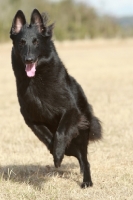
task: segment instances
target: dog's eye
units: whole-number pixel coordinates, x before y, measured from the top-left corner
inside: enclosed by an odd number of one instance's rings
[[[32,42],[33,42],[34,45],[37,45],[38,43],[38,41],[35,37]]]
[[[20,44],[19,42],[20,46],[24,46],[26,43],[27,42],[23,39],[21,39]]]

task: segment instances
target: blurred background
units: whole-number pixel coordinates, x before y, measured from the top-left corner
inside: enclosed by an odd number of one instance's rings
[[[90,199],[101,200],[133,200],[133,101],[133,4],[133,0],[61,0],[63,1],[55,0],[0,0],[0,200],[35,200],[50,199],[77,200],[86,200]],[[29,23],[31,12],[36,7],[41,13],[44,12],[48,13],[49,19],[49,24],[55,22],[54,37],[54,43],[61,59],[65,65],[68,71],[81,85],[84,90],[88,100],[93,106],[95,114],[102,122],[104,139],[100,142],[89,145],[88,153],[94,185],[92,189],[81,190],[78,184],[82,182],[82,177],[79,173],[79,165],[77,161],[74,157],[65,157],[62,164],[62,167],[58,170],[54,168],[52,155],[48,152],[45,146],[36,137],[25,124],[23,119],[20,114],[16,91],[15,79],[11,65],[11,51],[12,45],[9,34],[12,21],[18,9],[22,9]]]
[[[119,0],[115,1],[109,0],[40,0],[36,1],[28,0],[0,0],[0,42],[9,40],[9,33],[11,24],[14,16],[18,9],[22,9],[25,14],[29,23],[30,16],[33,9],[36,8],[41,12],[45,12],[48,13],[50,22],[55,22],[56,27],[54,34],[55,39],[60,41],[65,40],[87,39],[102,38],[123,38],[132,37],[133,33],[133,0]]]

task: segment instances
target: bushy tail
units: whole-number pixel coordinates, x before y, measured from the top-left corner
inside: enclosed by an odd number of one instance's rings
[[[97,117],[93,116],[90,123],[89,138],[90,141],[96,141],[102,139],[102,128],[101,123],[99,119]]]

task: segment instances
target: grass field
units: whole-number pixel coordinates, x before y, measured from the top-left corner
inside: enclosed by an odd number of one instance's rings
[[[10,51],[12,44],[1,44],[0,47],[0,133],[0,200],[89,200],[133,200],[133,40],[114,40],[106,41],[98,40],[94,41],[83,42],[79,41],[73,42],[56,43],[57,49],[61,58],[71,75],[75,77],[84,89],[89,101],[93,105],[96,116],[98,116],[102,122],[104,131],[104,137],[102,141],[90,144],[88,151],[88,156],[91,166],[92,177],[94,185],[92,188],[80,189],[80,184],[82,181],[82,176],[79,172],[79,166],[77,160],[72,157],[65,157],[59,169],[54,168],[52,157],[45,147],[35,136],[25,124],[21,115],[20,115],[16,92],[15,79],[11,67]]]

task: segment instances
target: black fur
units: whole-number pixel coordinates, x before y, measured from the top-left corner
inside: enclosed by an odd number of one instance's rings
[[[74,78],[69,75],[66,69],[58,56],[57,52],[51,39],[52,37],[52,32],[54,25],[46,26],[47,18],[45,14],[41,15],[37,9],[32,11],[30,25],[27,24],[23,12],[19,10],[16,14],[13,21],[10,33],[10,36],[13,41],[12,56],[12,65],[16,80],[18,100],[20,105],[20,110],[24,118],[25,122],[35,134],[47,147],[52,155],[53,155],[55,167],[60,167],[64,155],[75,156],[79,161],[81,172],[83,172],[83,182],[81,187],[85,187],[92,186],[92,183],[90,171],[90,166],[87,160],[87,148],[89,140],[95,141],[101,139],[102,136],[101,131],[101,126],[99,120],[95,117],[91,106],[87,101],[86,97],[81,87]],[[25,71],[26,64],[34,66],[34,62],[36,66],[36,71],[32,77],[28,77]]]

